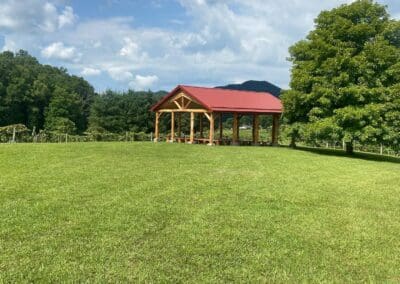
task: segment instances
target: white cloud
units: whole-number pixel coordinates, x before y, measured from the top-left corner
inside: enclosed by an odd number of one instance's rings
[[[54,1],[50,0],[26,0],[22,1],[10,0],[2,0],[0,6],[0,31],[24,33],[35,33],[46,32],[50,33],[55,31],[59,28],[73,24],[76,18],[76,17],[71,6],[66,6],[60,14]]]
[[[67,5],[61,15],[58,16],[58,27],[61,28],[66,27],[64,26],[69,26],[73,25],[76,19],[76,16],[73,11],[73,8]]]
[[[43,49],[41,53],[43,57],[48,58],[53,58],[57,59],[66,60],[78,61],[81,55],[77,52],[76,48],[72,46],[65,46],[64,43],[60,42],[55,42]]]
[[[139,52],[139,46],[131,39],[127,37],[125,37],[124,40],[125,44],[124,45],[121,49],[119,53],[122,56],[130,57],[137,56]]]
[[[87,67],[84,67],[82,71],[81,70],[81,75],[86,76],[96,76],[101,74],[101,70],[99,69]]]
[[[56,6],[51,3],[47,2],[43,4],[42,11],[43,13],[41,21],[42,20],[39,24],[40,29],[47,32],[51,32],[55,31],[58,25],[58,16]]]
[[[129,83],[129,86],[134,89],[137,90],[144,90],[149,89],[159,80],[158,76],[154,75],[144,76],[140,75],[136,75],[134,80]]]
[[[132,79],[133,78],[133,74],[125,68],[123,67],[110,67],[107,71],[111,78],[117,81],[126,82]]]
[[[156,27],[148,27],[129,17],[118,17],[90,19],[80,18],[74,12],[73,7],[64,4],[76,2],[61,0],[0,0],[0,34],[4,35],[5,43],[3,49],[16,50],[22,48],[33,54],[52,59],[52,63],[64,66],[73,73],[88,76],[90,81],[103,88],[125,89],[129,86],[136,89],[169,89],[180,83],[213,86],[250,79],[267,80],[286,88],[290,79],[290,63],[286,61],[289,46],[306,36],[313,27],[313,20],[323,9],[331,9],[350,0],[333,0],[329,1],[313,0],[306,1],[296,0],[279,1],[273,0],[253,0],[249,1],[235,0],[178,0],[185,11],[184,22],[171,20],[174,24]],[[400,9],[397,4],[398,0],[377,0],[394,8],[392,14],[399,17]],[[102,74],[109,76],[97,76]]]

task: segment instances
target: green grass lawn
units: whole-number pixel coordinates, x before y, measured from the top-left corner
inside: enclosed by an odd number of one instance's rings
[[[126,282],[297,282],[400,281],[400,163],[327,155],[284,148],[260,147],[210,147],[199,145],[136,143],[78,143],[74,144],[28,144],[0,145],[0,282]]]

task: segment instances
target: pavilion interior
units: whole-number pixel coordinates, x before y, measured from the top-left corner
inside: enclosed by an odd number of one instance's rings
[[[240,145],[244,144],[249,145],[278,145],[279,113],[263,113],[219,112],[206,110],[203,105],[181,91],[176,95],[161,105],[156,112],[156,121],[155,142],[162,141],[184,143],[204,143],[210,145]],[[246,128],[251,128],[251,134],[241,138],[240,132],[244,125],[240,121],[247,120]],[[160,120],[168,120],[169,129],[160,129]],[[260,129],[260,120],[271,126]],[[260,135],[260,130],[270,132],[269,136]],[[229,123],[230,127],[224,127]],[[271,119],[264,119],[269,116]],[[229,129],[229,133],[224,133]],[[159,134],[164,131],[164,135]]]

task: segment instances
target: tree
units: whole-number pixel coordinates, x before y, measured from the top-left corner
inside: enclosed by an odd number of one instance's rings
[[[47,65],[42,65],[25,51],[22,50],[14,54],[8,51],[0,53],[0,126],[20,123],[25,125],[31,129],[36,128],[37,130],[45,128],[45,110],[49,108],[49,104],[57,93],[57,87],[64,89],[69,94],[74,94],[78,96],[75,103],[73,104],[75,108],[73,116],[68,118],[75,126],[77,132],[82,133],[85,131],[88,125],[88,119],[90,112],[90,107],[96,95],[92,86],[86,81],[83,78],[69,75],[65,68],[57,68]]]
[[[91,108],[89,120],[89,128],[95,130],[101,129],[109,132],[118,133],[123,133],[127,131],[142,132],[149,132],[154,131],[154,114],[149,111],[151,106],[155,104],[159,99],[167,93],[163,92],[158,92],[154,93],[150,91],[146,92],[136,92],[131,90],[122,93],[109,90],[103,94],[95,98]],[[164,125],[159,127],[163,129]]]
[[[308,139],[318,139],[345,140],[347,153],[353,153],[353,140],[377,143],[393,143],[395,139],[393,133],[399,130],[393,121],[397,114],[385,115],[388,108],[393,112],[399,111],[393,105],[396,90],[393,86],[400,83],[400,22],[390,19],[385,7],[370,0],[359,0],[350,4],[341,6],[330,11],[322,11],[315,21],[315,29],[309,33],[306,39],[297,43],[290,48],[290,60],[293,64],[290,84],[291,90],[285,92],[282,96],[285,112],[285,119],[289,125],[295,125],[296,132],[301,126]]]
[[[57,86],[54,91],[53,96],[48,107],[45,112],[45,127],[47,130],[54,131],[61,133],[66,133],[70,134],[76,132],[76,126],[75,122],[82,112],[79,108],[80,104],[79,97],[76,93],[69,93],[64,89]]]

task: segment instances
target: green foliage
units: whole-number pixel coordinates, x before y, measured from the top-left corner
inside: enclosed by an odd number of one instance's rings
[[[71,143],[67,144],[32,144],[0,145],[0,255],[0,283],[56,283],[60,282],[155,283],[331,283],[396,283],[400,274],[400,225],[399,164],[381,161],[366,160],[269,147],[210,147],[199,145],[136,143]]]
[[[395,133],[400,132],[399,124],[395,122],[399,109],[396,102],[399,88],[394,86],[400,82],[400,21],[390,20],[385,7],[369,0],[359,0],[350,4],[341,6],[330,11],[323,11],[315,21],[315,29],[309,33],[306,39],[299,42],[290,48],[290,59],[293,64],[291,82],[291,90],[284,92],[282,96],[285,110],[285,119],[288,124],[303,123],[305,140],[328,139],[344,140],[350,143],[355,140],[372,143],[383,143],[389,145],[398,144],[399,140]]]
[[[129,131],[139,132],[141,131],[149,133],[154,131],[154,115],[150,110],[151,106],[155,104],[163,96],[167,94],[164,92],[136,92],[131,90],[121,93],[108,90],[102,95],[96,97],[91,107],[91,111],[89,121],[89,128],[88,132],[92,131],[122,133]],[[160,128],[165,128],[166,126],[164,122]]]
[[[70,134],[76,131],[76,126],[75,122],[79,121],[79,118],[82,113],[80,106],[80,99],[78,95],[74,93],[68,93],[64,88],[56,87],[54,91],[53,96],[50,102],[49,106],[46,110],[45,117],[46,120],[45,127],[47,130]]]
[[[76,131],[76,127],[74,122],[69,119],[65,117],[49,117],[46,122],[46,126],[47,130],[53,131],[57,133],[61,133],[72,134]]]
[[[15,131],[16,137],[16,142],[23,141],[29,141],[31,140],[30,131],[25,125],[21,124],[13,124],[15,125],[11,125],[0,127],[0,142],[3,143],[11,142],[14,131]]]
[[[69,97],[76,102],[69,106],[68,113],[64,114],[59,113],[56,117],[63,118],[65,123],[67,118],[74,124],[77,131],[81,133],[87,129],[90,106],[95,95],[93,87],[82,78],[69,75],[65,69],[48,66],[39,64],[37,60],[25,51],[20,51],[15,54],[7,51],[0,54],[0,125],[8,125],[18,123],[24,124],[29,128],[43,129],[47,125],[54,125],[54,121],[46,121],[45,120],[47,116],[51,120],[56,116],[44,114],[56,112],[54,101],[58,100],[60,89],[64,90],[64,97]],[[63,107],[60,113],[66,109]]]

